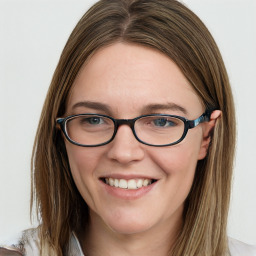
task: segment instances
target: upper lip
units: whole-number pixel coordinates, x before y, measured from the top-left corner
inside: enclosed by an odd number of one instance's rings
[[[152,176],[139,174],[109,174],[101,176],[100,175],[100,179],[105,178],[122,179],[128,180],[133,179],[143,179],[158,180],[158,178]]]

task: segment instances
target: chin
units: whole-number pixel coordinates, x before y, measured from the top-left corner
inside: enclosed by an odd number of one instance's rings
[[[154,217],[152,216],[146,215],[142,213],[124,213],[121,211],[114,211],[116,212],[112,212],[111,216],[105,216],[107,217],[103,220],[106,225],[114,232],[121,234],[128,234],[126,235],[133,234],[142,233],[148,230],[153,226],[154,226]],[[148,216],[148,218],[146,217],[144,216]]]
[[[123,222],[109,223],[108,226],[113,232],[120,234],[126,235],[139,234],[145,232],[150,229],[150,226],[152,225],[143,224],[145,223],[140,223],[136,222],[136,223],[129,221],[125,221],[127,222]]]

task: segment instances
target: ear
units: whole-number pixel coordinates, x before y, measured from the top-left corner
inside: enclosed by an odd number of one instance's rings
[[[214,111],[213,111],[210,117],[210,121],[208,122],[203,123],[203,136],[201,144],[201,146],[198,157],[198,160],[201,160],[205,158],[207,154],[208,150],[211,140],[212,133],[216,123],[217,119],[220,118],[221,114],[221,112],[220,110],[216,110]]]

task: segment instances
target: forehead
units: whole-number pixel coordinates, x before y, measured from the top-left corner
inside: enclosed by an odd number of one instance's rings
[[[188,110],[200,112],[202,108],[202,105],[199,98],[189,83],[176,64],[168,57],[156,50],[139,45],[123,43],[117,43],[98,50],[84,65],[81,69],[74,83],[67,105],[68,112],[72,112],[72,107],[79,102],[87,101],[94,102],[100,102],[105,104],[115,111],[128,113],[137,112],[146,105],[151,104],[175,104],[188,109]]]

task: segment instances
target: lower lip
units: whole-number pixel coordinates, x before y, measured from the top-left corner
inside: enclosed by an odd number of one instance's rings
[[[102,184],[105,191],[109,194],[116,197],[126,200],[133,200],[138,199],[144,196],[150,192],[155,186],[157,182],[157,181],[147,186],[136,189],[125,189],[119,188],[112,186],[108,185],[101,180],[100,179],[101,184]]]

